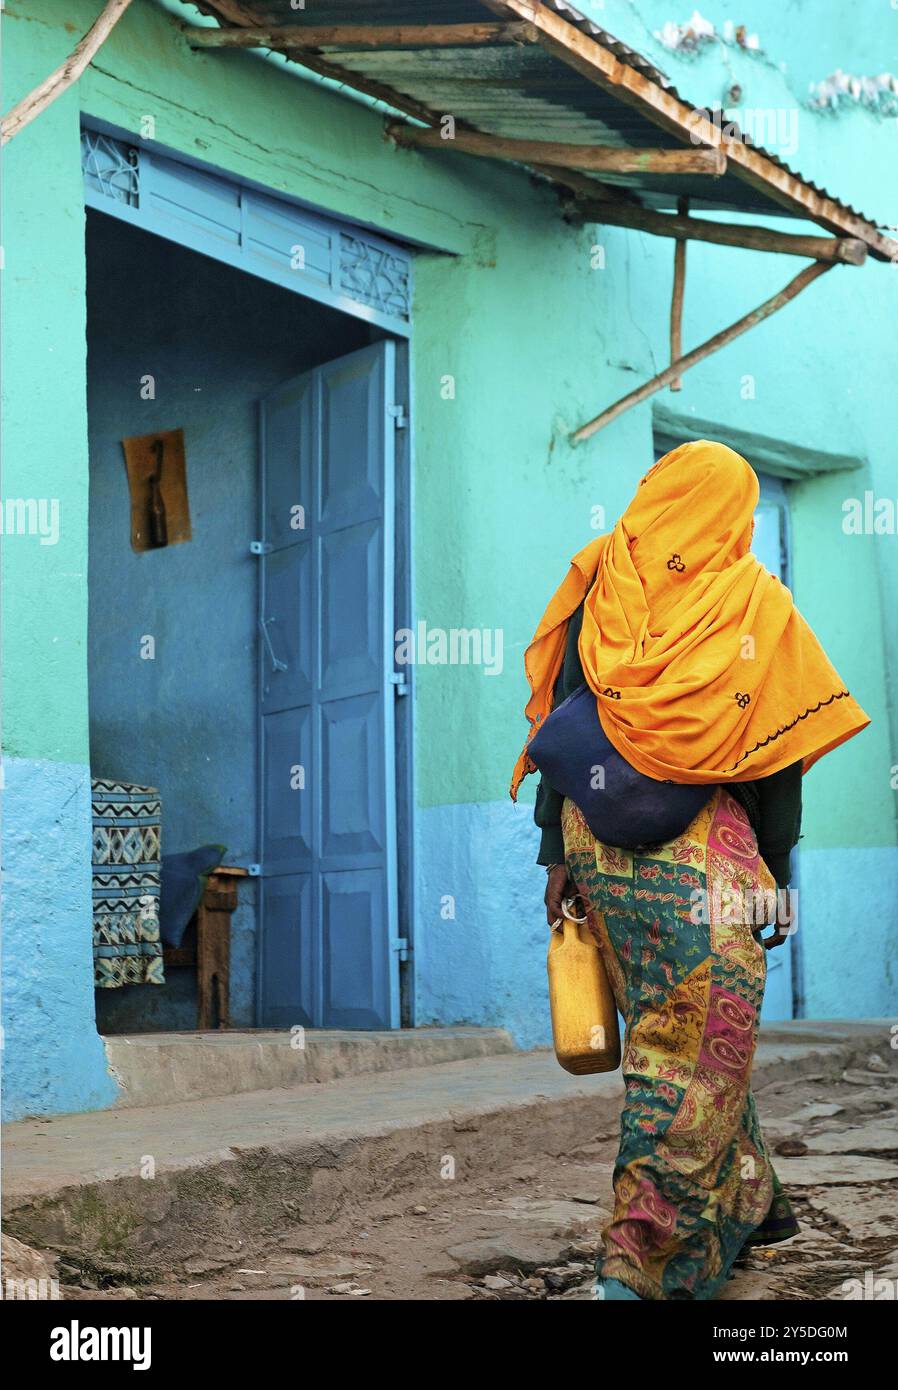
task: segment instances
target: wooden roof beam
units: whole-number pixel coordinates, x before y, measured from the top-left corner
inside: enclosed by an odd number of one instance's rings
[[[674,259],[674,273],[670,315],[670,362],[675,362],[682,357],[682,325],[685,291],[687,240],[679,237],[676,241]],[[689,199],[682,196],[678,201],[678,214],[685,217],[688,213]],[[682,381],[678,376],[670,381],[670,392],[679,392],[682,388]]]
[[[581,199],[571,205],[588,221],[631,228],[656,235],[779,254],[789,254],[824,262],[860,265],[866,261],[867,245],[861,239],[845,237],[817,237],[777,232],[761,226],[717,223],[687,216],[660,213],[634,205]]]
[[[429,125],[439,125],[440,116],[421,103],[375,80],[364,77],[329,60],[327,56],[300,49],[291,50],[277,49],[293,62],[335,82],[340,83],[383,103],[395,112],[404,114]],[[220,23],[225,22],[239,29],[272,27],[264,25],[262,18],[241,0],[196,0],[197,7],[205,14],[213,13]],[[226,30],[210,29],[205,32],[218,33]]]
[[[638,149],[593,145],[581,145],[509,138],[457,129],[451,138],[445,138],[441,129],[417,127],[393,121],[387,128],[388,134],[401,146],[415,148],[454,150],[475,156],[596,172],[708,175],[718,177],[726,171],[726,156],[722,149],[699,148],[687,149]]]
[[[317,74],[349,87],[387,105],[394,111],[403,113],[428,124],[438,124],[439,116],[417,101],[381,83],[345,69],[321,55],[302,50],[276,49],[297,64]],[[204,13],[213,13],[219,22],[226,21],[238,30],[266,28],[261,17],[241,0],[196,0],[197,7]],[[232,30],[209,28],[203,32],[211,33],[232,32]]]
[[[687,144],[716,147],[723,144],[729,163],[729,171],[779,204],[793,216],[815,221],[837,236],[857,237],[865,241],[874,257],[886,261],[898,261],[898,242],[879,233],[869,222],[817,190],[746,142],[725,137],[718,125],[620,59],[598,42],[536,0],[479,0],[484,7],[504,20],[528,22],[538,28],[540,45],[552,55]]]
[[[576,444],[584,441],[622,414],[648,398],[679,378],[685,371],[719,350],[779,310],[816,279],[834,267],[831,263],[817,261],[801,270],[786,287],[754,310],[671,364],[663,371],[622,398],[571,434],[571,441]]]
[[[487,22],[447,25],[258,25],[233,28],[185,27],[183,33],[193,48],[214,49],[266,47],[278,50],[333,49],[363,50],[372,49],[471,47],[499,44],[517,44],[537,41],[537,31],[526,22]]]

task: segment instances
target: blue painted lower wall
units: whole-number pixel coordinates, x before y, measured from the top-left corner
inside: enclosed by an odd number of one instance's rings
[[[539,836],[532,819],[532,805],[501,802],[418,808],[416,832],[416,920],[415,943],[416,1018],[418,1025],[464,1023],[507,1027],[521,1047],[543,1046],[551,1042],[545,965],[547,930],[543,901],[545,871],[535,863]],[[454,919],[441,917],[446,897],[454,900]]]
[[[90,855],[83,828],[89,823],[89,770],[84,766],[5,759],[4,848],[8,864],[4,895],[4,1118],[100,1108],[113,1104],[118,1094],[94,1022],[91,943]],[[537,836],[528,805],[503,802],[419,808],[416,841],[418,871],[415,963],[418,1025],[466,1023],[506,1026],[522,1048],[551,1042],[545,972],[546,928],[542,903],[544,873],[535,863]],[[895,903],[898,899],[898,852],[891,850],[802,850],[802,934],[807,1017],[879,1017],[893,1015],[898,999],[894,961]],[[251,904],[243,924],[235,923],[234,951],[238,969],[251,973],[253,942]],[[166,1027],[164,1013],[156,1022],[153,989],[142,992],[149,1027]],[[854,904],[859,882],[868,908],[859,922]]]
[[[887,1017],[898,1013],[898,849],[891,847],[847,849],[801,849],[800,930],[802,939],[806,1018]]]
[[[530,805],[499,801],[420,808],[417,813],[415,976],[418,1025],[468,1023],[508,1027],[520,1047],[543,1046],[551,1041],[545,963],[547,932],[543,902],[545,871],[535,863],[539,843]],[[815,850],[801,848],[800,926],[805,988],[804,1016],[813,1018],[882,1017],[893,1015],[898,1005],[898,946],[895,929],[898,898],[898,849]],[[443,919],[445,897],[454,899],[454,919]],[[858,919],[858,902],[864,903],[863,920]]]
[[[90,820],[90,770],[85,766],[6,757],[4,761],[3,830],[4,850],[3,939],[4,1119],[99,1108],[114,1103],[119,1089],[107,1067],[103,1044],[96,1031],[93,982]]]

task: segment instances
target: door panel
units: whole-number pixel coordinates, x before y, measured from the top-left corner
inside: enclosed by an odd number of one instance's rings
[[[312,764],[312,712],[310,706],[274,712],[266,718],[265,729],[263,774],[265,839],[263,843],[263,863],[274,872],[290,873],[300,869],[309,870],[314,852],[313,817],[313,799],[305,794],[307,788],[301,784]]]
[[[321,546],[322,596],[322,685],[328,694],[343,694],[377,687],[383,662],[381,627],[381,607],[384,601],[381,558],[381,522],[369,521],[323,537]]]
[[[303,539],[305,517],[294,512],[297,505],[308,509],[313,494],[312,475],[316,453],[315,438],[319,425],[316,375],[310,372],[285,387],[263,408],[266,451],[274,466],[266,470],[264,481],[265,509],[265,539],[275,548]]]
[[[753,552],[768,570],[788,585],[790,581],[788,546],[788,519],[786,495],[782,485],[778,480],[761,477],[761,494],[755,514],[755,528],[752,545]],[[786,944],[766,953],[767,977],[761,1019],[768,1022],[793,1018],[792,961],[794,940],[790,939]],[[793,866],[797,863],[797,848],[792,855]]]
[[[314,549],[310,541],[295,544],[273,554],[265,560],[267,607],[261,619],[264,624],[262,701],[264,713],[310,703],[314,678],[315,633],[309,616],[295,601],[295,595],[312,593]]]
[[[378,920],[383,914],[384,877],[375,870],[327,873],[323,879],[323,931],[325,1011],[333,1027],[366,1029],[382,1027],[379,1002],[389,983],[383,975],[385,957],[375,946]]]
[[[259,967],[259,1024],[301,1022],[314,1027],[398,1027],[398,955],[394,949],[396,913],[393,639],[394,345],[381,343],[308,372],[262,401],[263,545],[260,626],[260,695],[262,806],[262,877]]]
[[[329,861],[381,854],[386,846],[385,806],[379,792],[380,773],[379,708],[375,698],[368,694],[344,700],[330,702],[324,707],[321,750],[323,793],[321,852]]]
[[[314,1026],[319,1009],[317,999],[315,962],[320,956],[320,948],[311,931],[302,927],[314,921],[311,874],[270,877],[264,886],[264,929],[260,937],[259,970],[265,982],[265,1016],[258,1021],[269,1025],[291,1027],[295,1025]]]
[[[366,440],[384,429],[379,398],[383,383],[372,379],[365,363],[353,360],[362,354],[354,354],[322,368],[322,460],[321,521],[328,528],[379,516],[382,512],[385,479],[375,454],[366,447]]]

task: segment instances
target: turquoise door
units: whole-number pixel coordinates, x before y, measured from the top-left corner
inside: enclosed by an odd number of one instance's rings
[[[384,341],[313,370],[281,386],[261,403],[262,504],[260,654],[261,901],[258,962],[258,1021],[260,1025],[373,1029],[399,1026],[398,945],[396,938],[396,848],[393,655],[394,645],[393,585],[395,416],[395,344]]]
[[[790,584],[788,509],[785,490],[779,480],[760,475],[761,493],[755,516],[755,528],[752,549],[763,565],[786,584]],[[761,1020],[768,1022],[793,1018],[793,973],[796,942],[794,936],[785,945],[767,952],[767,979]],[[797,869],[798,850],[794,850],[792,857],[793,872]],[[797,876],[792,883],[797,885]]]

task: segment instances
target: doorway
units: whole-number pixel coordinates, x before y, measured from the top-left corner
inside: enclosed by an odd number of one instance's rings
[[[397,593],[407,603],[408,559],[403,505],[408,444],[397,450],[395,408],[404,387],[404,346],[379,324],[286,289],[99,211],[87,210],[90,514],[88,651],[92,774],[160,791],[162,856],[214,843],[226,846],[225,863],[247,869],[232,922],[230,1015],[232,1026],[398,1027],[400,913],[403,909],[396,827],[411,804],[403,789],[409,763],[408,716],[395,720],[392,649]],[[129,488],[121,440],[182,430],[191,539],[142,552],[131,549]],[[99,1032],[192,1031],[196,1026],[196,977],[179,969],[163,984],[97,990]],[[281,848],[304,837],[310,860],[284,858]],[[297,506],[304,508],[305,528],[291,529]]]

